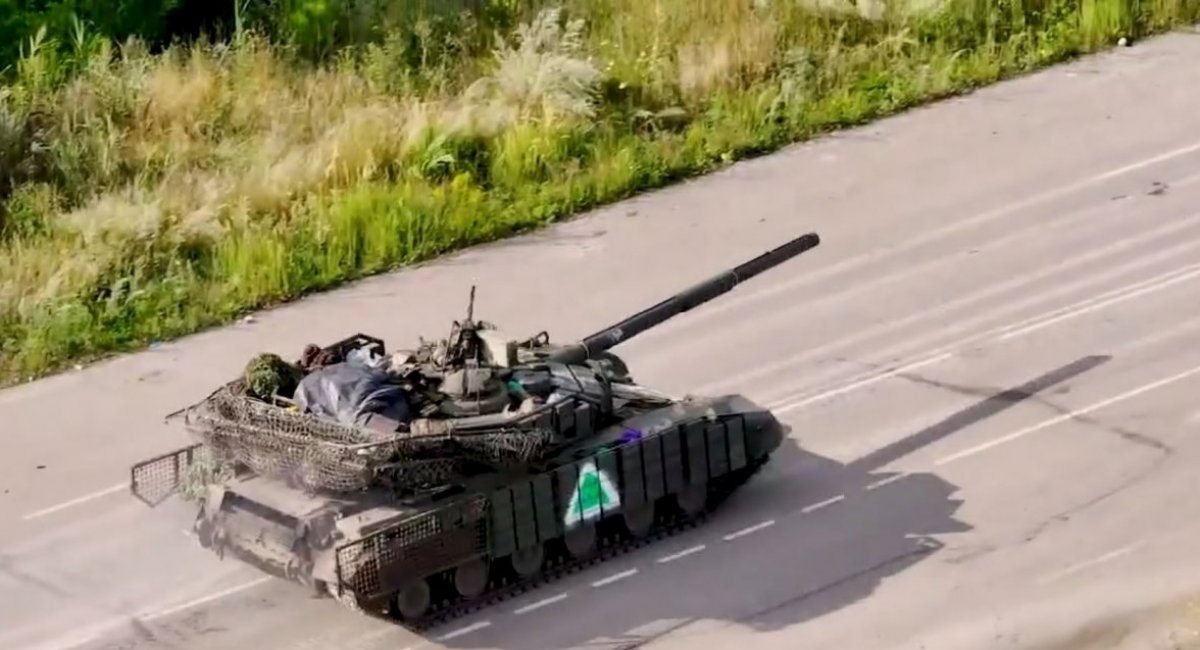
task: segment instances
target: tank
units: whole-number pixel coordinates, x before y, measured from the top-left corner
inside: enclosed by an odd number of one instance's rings
[[[181,418],[194,444],[132,466],[131,493],[153,508],[175,494],[198,505],[193,531],[200,544],[222,557],[228,555],[371,615],[385,615],[417,630],[445,622],[572,571],[699,524],[724,499],[766,463],[786,435],[775,415],[741,395],[671,397],[635,381],[614,347],[820,244],[818,235],[809,232],[578,341],[555,345],[545,331],[523,340],[509,338],[492,323],[474,321],[474,286],[464,321],[454,321],[446,338],[390,352],[379,338],[360,333],[324,347],[309,345],[296,363],[268,354],[254,358],[243,373],[198,403],[168,417]]]

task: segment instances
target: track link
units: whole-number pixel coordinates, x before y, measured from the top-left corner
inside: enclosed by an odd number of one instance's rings
[[[739,488],[760,471],[769,460],[769,456],[739,472],[722,477],[710,483],[708,503],[704,510],[692,517],[673,512],[663,514],[650,532],[637,539],[622,531],[597,539],[597,549],[590,557],[578,559],[560,553],[547,558],[544,567],[538,574],[525,579],[512,580],[505,577],[490,578],[487,591],[467,600],[458,595],[454,601],[444,599],[433,604],[425,615],[415,620],[405,620],[393,612],[375,612],[364,609],[351,598],[334,596],[341,604],[364,614],[394,621],[415,632],[428,632],[468,615],[483,611],[528,592],[556,582],[568,576],[627,554],[635,550],[654,545],[684,532],[704,525],[719,506]]]

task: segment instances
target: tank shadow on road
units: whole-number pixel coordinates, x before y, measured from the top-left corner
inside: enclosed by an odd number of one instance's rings
[[[690,635],[682,628],[693,622],[768,632],[814,620],[869,598],[887,578],[896,576],[942,549],[938,537],[972,530],[954,516],[962,502],[953,498],[958,488],[929,471],[898,474],[883,470],[889,464],[1030,399],[1064,411],[1046,400],[1046,392],[1106,362],[1109,357],[1086,357],[1015,387],[990,394],[976,387],[951,386],[922,377],[919,381],[983,399],[891,444],[846,463],[803,450],[794,438],[787,438],[769,465],[725,502],[704,526],[537,589],[519,600],[500,603],[476,615],[422,635],[432,646],[468,650],[563,650],[584,647],[594,650],[635,650],[666,634]],[[214,632],[227,625],[229,634],[252,634],[258,622],[239,624],[202,609],[187,616],[209,621],[205,632],[189,629],[193,624],[155,622],[156,638],[146,638],[139,629],[104,640],[103,648],[213,647]],[[302,589],[285,589],[272,595],[235,599],[239,613],[297,606],[310,598]],[[385,624],[381,631],[395,631],[356,648],[378,650],[415,646],[413,637],[399,625]],[[516,607],[559,594],[568,591],[568,599],[520,616],[512,614]],[[635,566],[639,574],[597,589],[590,583]],[[708,548],[665,565],[655,560],[700,543]],[[491,622],[489,627],[446,640],[439,637],[483,619]],[[726,542],[722,536],[771,519],[771,526]],[[338,613],[330,619],[359,630],[355,613]],[[189,521],[193,511],[181,502],[178,522]],[[842,499],[807,513],[806,508],[838,497]],[[306,611],[323,611],[319,605],[305,603]],[[340,608],[327,600],[324,607]]]
[[[521,616],[513,615],[513,603],[502,603],[483,614],[493,625],[475,633],[446,640],[437,638],[459,626],[451,625],[428,636],[430,641],[449,648],[502,648],[506,650],[563,650],[569,648],[633,650],[692,622],[703,620],[768,632],[812,620],[868,598],[886,578],[900,573],[943,548],[937,536],[970,531],[971,527],[953,517],[962,502],[951,498],[958,488],[932,473],[922,472],[901,475],[880,471],[886,464],[934,443],[1100,365],[1110,357],[1086,357],[1018,386],[998,393],[848,464],[802,450],[790,437],[766,469],[726,501],[708,523],[698,529],[589,570],[567,581],[539,589],[529,602],[570,590],[567,600]],[[669,564],[656,563],[657,557],[701,543],[707,550]],[[640,569],[636,577],[595,589],[591,582],[631,567]],[[768,519],[776,520],[772,527],[726,542],[721,536]],[[803,508],[841,495],[841,500],[807,513]]]

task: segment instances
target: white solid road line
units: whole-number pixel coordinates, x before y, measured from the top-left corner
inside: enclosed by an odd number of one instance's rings
[[[27,521],[42,517],[59,511],[128,489],[128,484],[122,483],[71,500],[66,502],[24,515],[22,519]]]
[[[1057,187],[961,220],[955,220],[949,225],[899,243],[843,260],[817,272],[804,275],[792,281],[777,283],[756,292],[735,296],[721,303],[707,305],[705,312],[709,317],[760,299],[789,290],[795,286],[801,286],[894,254],[903,254],[918,247],[944,238],[972,227],[987,224],[1022,209],[1062,197],[1116,177],[1195,152],[1200,151],[1200,141],[1175,149]]]
[[[1006,335],[1015,330],[1028,328],[1046,321],[1057,322],[1063,317],[1087,313],[1122,300],[1145,294],[1143,290],[1163,288],[1172,284],[1177,276],[1191,274],[1200,269],[1200,263],[1191,263],[1151,277],[1104,291],[1067,305],[1046,311],[1020,321],[988,330],[987,336]],[[1194,253],[1197,247],[1196,241],[1188,240],[1170,248],[1160,251],[1153,257],[1136,258],[1128,264],[1109,268],[1104,274],[1089,274],[1083,281],[1055,287],[1072,289],[1090,284],[1089,279],[1103,278],[1107,280],[1152,264],[1163,259],[1168,259],[1178,252]]]
[[[1183,273],[1177,270],[1151,280],[1149,284],[1129,293],[1119,294],[1091,305],[1086,308],[1066,313],[1008,332],[1001,336],[999,340],[1003,341],[1018,337],[1065,320],[1100,309],[1109,305],[1136,297],[1148,293],[1159,291],[1180,282],[1189,280],[1200,275],[1200,263],[1189,267],[1190,271]]]
[[[767,405],[769,409],[780,413],[784,413],[883,381],[892,377],[953,358],[957,350],[970,344],[977,344],[987,341],[1002,342],[1055,323],[1060,323],[1068,318],[1085,314],[1134,298],[1166,288],[1182,281],[1200,277],[1200,264],[1192,264],[1157,276],[1108,291],[1101,294],[1012,323],[964,337],[959,340],[928,353],[933,356],[915,361],[887,371],[872,373],[843,386],[798,399],[777,401]]]
[[[782,369],[804,360],[826,356],[832,351],[842,349],[864,340],[869,340],[883,333],[914,323],[935,318],[945,314],[980,302],[1086,264],[1190,227],[1200,220],[1200,212],[1186,219],[1169,222],[1162,226],[1087,252],[1041,268],[1032,273],[1017,276],[1003,282],[990,285],[980,291],[968,294],[923,310],[864,329],[856,333],[775,362],[763,369],[756,369],[726,378],[697,390],[701,393],[712,390],[724,390],[725,386],[738,380],[751,378],[770,370]],[[1157,258],[1178,251],[1191,251],[1195,247],[1178,245],[1159,252]],[[1127,265],[1119,268],[1135,268],[1145,264],[1148,260],[1140,260],[1132,266]],[[1081,283],[1072,283],[1066,287],[1075,287]]]
[[[838,388],[832,389],[792,402],[784,403],[780,405],[768,405],[767,408],[778,413],[783,413],[804,407],[816,402],[821,401],[874,384],[894,376],[912,371],[919,368],[939,363],[953,357],[955,353],[945,352],[932,357],[915,362],[881,373],[877,373]]]
[[[938,459],[934,465],[942,465],[974,455],[995,447],[1015,440],[1038,431],[1106,407],[1183,380],[1200,373],[1200,365],[1190,369],[1101,401],[1086,407],[1072,411],[990,441]]]
[[[1089,560],[1077,563],[1057,572],[1042,577],[1037,580],[1037,584],[1042,585],[1048,584],[1084,570],[1116,559],[1134,552],[1146,545],[1147,540],[1141,540],[1132,544],[1109,552]]]

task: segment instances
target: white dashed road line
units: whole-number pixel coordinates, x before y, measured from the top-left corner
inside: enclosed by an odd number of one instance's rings
[[[273,580],[269,575],[233,587],[162,610],[139,617],[143,621],[148,622],[161,618],[217,600],[242,592]]]
[[[516,615],[521,615],[564,600],[568,597],[568,593],[560,593],[558,595],[546,598],[526,606],[517,609],[512,612]]]
[[[590,584],[594,588],[599,588],[637,574],[639,569],[633,568],[593,582]]]
[[[837,503],[845,499],[845,495],[842,494],[805,507],[801,509],[801,512],[806,514],[820,509]]]
[[[657,560],[657,563],[664,564],[687,556],[704,550],[706,549],[706,545],[701,544],[676,553],[662,557]]]
[[[875,482],[865,486],[865,490],[870,491],[885,486],[909,476],[907,473],[902,472],[895,475]]]
[[[1115,559],[1133,552],[1145,544],[1144,540],[1045,576],[1038,580],[1038,584],[1046,584],[1086,569]],[[567,599],[570,593],[564,592],[557,595],[540,600],[512,611],[513,615],[522,615]],[[771,519],[741,529],[723,536],[724,541],[732,541],[773,526],[777,520]],[[632,568],[591,582],[591,588],[597,588],[612,584],[638,574],[640,569]],[[665,564],[706,550],[706,545],[700,544],[657,559],[656,564]],[[803,507],[799,512],[806,514],[831,506],[846,499],[845,493]],[[444,635],[439,640],[445,640],[468,634],[490,626],[490,622],[482,621]],[[894,475],[864,486],[864,490],[874,490],[896,482],[912,475],[903,471]],[[1200,372],[1199,367],[1193,370],[1139,389],[1143,393],[1151,386],[1163,385],[1172,380]],[[1133,396],[1133,391],[1125,395]],[[1045,423],[1038,426],[1049,426]]]
[[[1146,540],[1142,540],[1129,545],[1109,552],[1089,560],[1077,563],[1057,572],[1044,576],[1037,581],[1039,585],[1044,585],[1069,576],[1091,567],[1096,566],[1129,554],[1141,548],[1146,544]]]
[[[437,639],[440,641],[444,641],[475,632],[488,627],[491,625],[490,621],[480,621],[441,636]]]
[[[51,507],[24,515],[22,519],[27,521],[42,517],[59,511],[128,489],[128,484],[122,483],[59,504]]]
[[[140,620],[148,622],[236,594],[272,580],[270,576],[261,578],[151,614],[141,616]],[[1045,577],[1038,582],[1045,584],[1092,566],[1103,563],[1133,552],[1145,542],[1140,542],[1073,566]],[[523,615],[566,600],[570,592],[563,592],[512,610],[511,615]],[[446,641],[489,628],[493,624],[485,619],[439,636],[437,641]],[[776,519],[769,519],[722,536],[725,541],[732,541],[776,525]],[[658,558],[655,563],[664,564],[707,550],[707,545],[699,544],[675,553]],[[599,588],[639,574],[639,569],[632,568],[595,581],[590,584],[594,588]],[[845,493],[802,507],[799,512],[805,514],[825,508],[845,500]],[[1193,374],[1200,373],[1200,366],[1189,371],[1147,386],[1119,397],[1123,399]],[[864,486],[864,490],[875,490],[912,475],[902,472],[895,475]],[[1077,412],[1077,414],[1111,403],[1118,398],[1113,399]],[[1038,426],[1050,426],[1049,421]]]
[[[271,581],[272,576],[264,576],[236,586],[157,611],[133,616],[132,622],[144,624],[235,595]],[[71,650],[100,639],[104,634],[127,625],[132,621],[129,617],[109,619],[85,629],[74,630],[70,635],[53,639],[36,646],[36,650]]]
[[[1200,366],[1152,383],[1085,408],[1052,419],[938,461],[938,464],[974,454],[1048,426],[1132,397],[1200,373]],[[1044,585],[1129,554],[1145,545],[1144,540],[1041,577],[1038,581],[1038,585]],[[732,541],[776,525],[776,519],[769,519],[722,536],[725,541]],[[565,592],[538,601],[514,610],[513,615],[522,615],[567,599],[570,593]],[[632,568],[591,582],[591,588],[599,588],[639,574],[638,568]],[[656,564],[665,564],[706,550],[706,545],[700,544],[657,559]],[[811,504],[800,509],[800,514],[808,514],[841,502],[846,499],[845,493]],[[439,640],[447,640],[475,632],[491,625],[490,621],[481,621],[442,636]],[[865,491],[875,490],[912,475],[904,471],[864,486]],[[217,599],[227,594],[218,594],[203,600]],[[189,607],[199,603],[188,603],[173,610]],[[244,589],[252,585],[245,585],[234,590]]]
[[[727,534],[722,538],[726,541],[730,541],[753,533],[771,526],[775,524],[775,520],[772,519],[744,528],[733,533]]]

